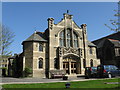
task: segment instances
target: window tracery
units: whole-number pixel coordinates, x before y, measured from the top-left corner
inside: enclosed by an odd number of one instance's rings
[[[63,47],[64,46],[66,45],[66,47],[72,47],[77,48],[78,46],[78,36],[73,30],[73,34],[72,35],[72,30],[71,29],[67,29],[66,32],[66,36],[65,34],[65,30],[61,31],[59,35],[59,45]],[[66,38],[65,39],[65,37],[66,37]]]

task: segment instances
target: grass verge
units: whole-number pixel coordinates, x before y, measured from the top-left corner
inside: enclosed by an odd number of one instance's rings
[[[120,87],[119,84],[105,84],[105,82],[119,82],[120,80],[119,81],[120,77],[119,79],[117,78],[113,79],[106,79],[102,80],[104,79],[100,80],[96,80],[82,81],[70,82],[71,86],[70,84],[70,88],[102,88],[100,89],[105,88],[117,88],[118,89]],[[43,83],[29,84],[5,84],[1,86],[5,89],[10,88],[25,88],[23,89],[28,88],[65,88],[65,86],[66,82],[59,82],[55,83]]]

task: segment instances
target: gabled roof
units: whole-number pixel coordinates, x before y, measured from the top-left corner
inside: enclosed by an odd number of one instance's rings
[[[100,41],[106,38],[118,40],[120,40],[120,31],[109,35],[96,40],[92,41],[94,44],[98,45],[100,43],[98,42],[102,42]]]
[[[97,48],[105,47],[104,46],[104,45],[106,42],[107,41],[111,42],[115,47],[120,47],[120,41],[119,40],[109,39],[103,39],[102,41],[98,43]]]
[[[69,23],[67,23],[67,27],[71,27],[72,25],[70,25],[72,21],[72,24],[73,22],[73,27],[77,29],[81,29],[81,27],[80,27],[76,24],[74,20],[69,20],[68,19]],[[65,26],[65,20],[63,18],[61,21],[54,25],[62,26]]]
[[[113,44],[114,44],[115,47],[120,47],[120,41],[119,40],[109,39],[108,40]]]
[[[44,32],[36,32],[34,33],[24,41],[23,40],[23,44],[24,42],[33,41],[40,41],[44,42],[48,41],[44,39],[44,34],[43,36]]]
[[[102,41],[97,44],[97,48],[99,48],[103,47],[106,40],[107,39],[103,39]]]

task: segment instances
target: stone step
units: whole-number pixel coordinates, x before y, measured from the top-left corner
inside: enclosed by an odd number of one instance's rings
[[[68,79],[77,79],[77,75],[68,75]]]

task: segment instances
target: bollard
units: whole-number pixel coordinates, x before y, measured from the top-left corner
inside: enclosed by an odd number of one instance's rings
[[[70,83],[67,83],[65,84],[66,88],[70,88]]]

